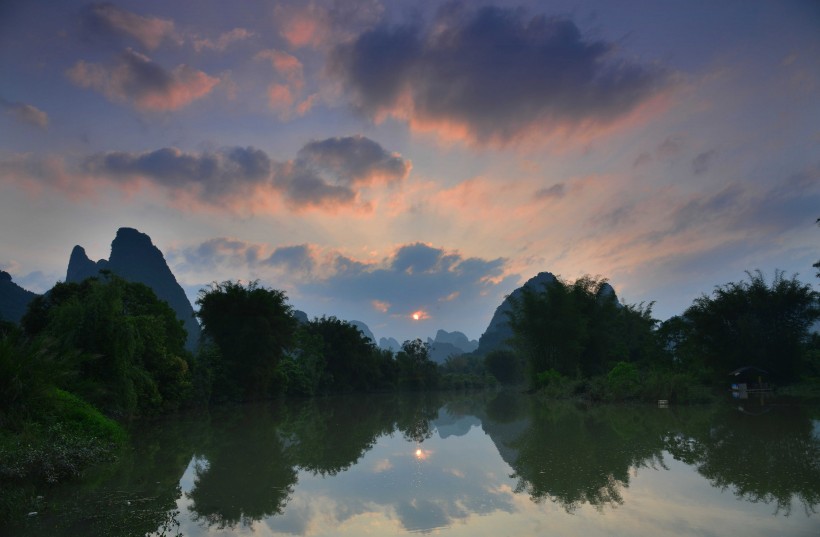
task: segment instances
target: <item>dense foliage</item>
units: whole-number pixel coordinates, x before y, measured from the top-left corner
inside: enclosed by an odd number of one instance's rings
[[[512,309],[509,315],[509,322],[513,332],[512,346],[516,353],[523,357],[528,368],[528,376],[531,384],[538,385],[553,372],[566,377],[589,377],[606,373],[619,362],[646,363],[658,357],[661,348],[653,334],[656,322],[651,316],[651,307],[620,305],[605,280],[585,276],[570,284],[558,278],[539,291],[525,287],[519,299],[511,298]],[[493,364],[495,370],[501,369],[499,364]],[[490,360],[498,360],[499,356],[492,356]]]
[[[717,374],[725,374],[740,367],[752,365],[766,370],[774,379],[784,382],[796,381],[806,370],[807,347],[810,340],[809,328],[819,318],[818,295],[809,285],[799,282],[796,277],[785,278],[783,272],[776,272],[771,284],[767,284],[762,272],[748,273],[748,281],[719,285],[710,296],[703,295],[683,314],[686,346],[686,351],[703,362],[704,366]]]
[[[571,283],[558,278],[540,289],[525,288],[512,302],[509,320],[513,335],[507,348],[486,354],[452,355],[441,366],[431,361],[429,345],[420,339],[405,341],[398,353],[380,349],[354,325],[331,316],[298,323],[284,292],[252,283],[222,282],[201,291],[197,302],[204,335],[195,357],[185,350],[186,332],[173,310],[146,286],[125,281],[109,273],[77,283],[58,283],[50,292],[32,301],[19,327],[0,321],[0,492],[0,514],[17,501],[22,487],[78,475],[85,465],[109,455],[124,438],[121,427],[109,419],[157,414],[189,405],[354,392],[417,391],[484,388],[502,384],[528,384],[531,389],[553,397],[583,397],[590,400],[704,400],[704,385],[727,387],[727,373],[744,365],[768,371],[779,385],[802,381],[805,386],[820,386],[820,338],[809,330],[820,316],[819,297],[811,286],[777,272],[770,283],[757,271],[745,281],[718,286],[711,295],[702,295],[681,315],[659,324],[652,316],[652,305],[621,305],[604,279],[586,276]],[[422,439],[430,432],[421,420],[399,425],[408,437]],[[276,511],[278,502],[260,507],[260,512]],[[234,520],[236,513],[220,515],[222,520]],[[303,467],[323,471],[309,462]]]
[[[101,279],[91,278],[79,283],[58,283],[48,294],[35,298],[22,321],[22,327],[28,339],[52,342],[59,357],[55,370],[64,370],[59,386],[77,394],[108,413],[119,415],[145,414],[178,407],[188,396],[190,357],[185,349],[186,332],[172,309],[143,284],[129,282],[108,273]]]
[[[227,281],[212,284],[210,288],[201,291],[197,303],[199,307],[198,316],[202,323],[203,335],[216,351],[209,354],[214,396],[218,399],[235,399],[250,400],[270,397],[275,394],[277,366],[294,339],[296,323],[283,291],[262,287],[256,281],[243,285],[238,282]]]

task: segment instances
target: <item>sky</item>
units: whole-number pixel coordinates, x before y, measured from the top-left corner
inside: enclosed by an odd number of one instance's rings
[[[505,295],[544,270],[571,281],[586,274],[607,278],[625,304],[654,303],[653,315],[662,320],[683,312],[699,296],[759,268],[770,280],[778,269],[818,288],[813,265],[820,257],[820,4],[812,1],[517,1],[513,2],[347,1],[128,1],[104,3],[5,0],[0,7],[0,267],[24,288],[41,293],[64,278],[72,246],[81,244],[92,259],[107,258],[117,228],[132,227],[150,235],[192,301],[213,281],[252,281],[286,292],[291,305],[313,317],[327,315],[365,322],[377,336],[404,340],[457,330],[477,340]]]

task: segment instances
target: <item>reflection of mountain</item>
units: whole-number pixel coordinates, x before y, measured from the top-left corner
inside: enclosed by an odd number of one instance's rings
[[[551,501],[571,512],[585,504],[597,507],[622,503],[636,467],[652,466],[663,473],[669,454],[691,465],[715,486],[729,490],[745,501],[771,503],[786,513],[796,497],[810,513],[820,505],[820,438],[815,437],[813,415],[803,409],[779,408],[760,416],[741,415],[731,408],[580,407],[570,403],[550,403],[512,391],[477,395],[454,394],[443,408],[441,394],[346,396],[221,408],[202,415],[135,424],[131,432],[132,445],[115,465],[94,475],[88,483],[47,499],[49,508],[17,535],[141,535],[165,528],[170,536],[178,519],[181,534],[229,534],[273,531],[297,534],[333,534],[334,525],[345,525],[348,535],[358,521],[388,520],[408,531],[429,531],[446,526],[483,524],[473,516],[520,512],[523,504],[515,501],[514,492],[525,493],[536,502]],[[652,475],[641,483],[664,487],[668,484]],[[682,464],[670,465],[670,477],[678,476]],[[684,512],[699,514],[698,506]]]
[[[432,423],[441,438],[445,439],[450,436],[464,436],[474,427],[481,427],[481,421],[476,416],[466,415],[458,415],[450,414],[443,406],[438,412],[438,417],[433,420]]]
[[[30,302],[38,295],[21,287],[12,281],[11,275],[4,271],[0,271],[0,320],[11,321],[17,323],[24,314]]]
[[[194,349],[200,337],[200,327],[194,316],[194,311],[184,292],[166,263],[162,253],[153,244],[149,236],[131,228],[120,228],[111,246],[110,260],[91,261],[82,247],[76,245],[71,253],[65,282],[78,282],[90,277],[98,275],[100,270],[108,270],[129,281],[142,283],[153,289],[156,296],[169,304],[183,323],[188,335],[187,346],[189,350]]]

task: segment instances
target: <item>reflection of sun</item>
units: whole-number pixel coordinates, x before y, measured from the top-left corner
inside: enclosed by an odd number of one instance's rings
[[[428,450],[424,450],[420,448],[417,448],[414,453],[416,459],[420,461],[425,460],[428,458],[431,452]]]

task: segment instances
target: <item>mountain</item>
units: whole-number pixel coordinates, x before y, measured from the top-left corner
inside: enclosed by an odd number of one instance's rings
[[[347,322],[360,330],[364,336],[368,338],[375,344],[376,340],[375,336],[369,328],[364,322],[356,320],[351,320]]]
[[[469,340],[464,333],[457,331],[449,332],[439,329],[434,340],[435,343],[449,343],[466,353],[474,351],[478,348],[478,341],[474,340]]]
[[[536,292],[542,291],[544,287],[556,281],[556,277],[551,272],[541,272],[529,280],[522,286],[516,289],[497,307],[488,327],[479,339],[478,354],[485,355],[493,350],[507,348],[508,346],[506,342],[513,335],[508,323],[508,312],[512,311],[511,297],[514,301],[520,298],[524,288],[530,289]],[[612,295],[617,299],[614,289],[606,282],[601,289],[601,295]]]
[[[20,319],[25,313],[29,303],[37,296],[37,294],[27,290],[14,283],[10,274],[4,271],[0,271],[0,320],[8,321],[19,323]]]
[[[449,356],[456,356],[474,351],[478,348],[478,342],[474,340],[469,340],[466,335],[458,331],[450,332],[439,329],[436,334],[435,339],[428,338],[427,341],[430,346],[430,356],[431,360],[437,363],[444,363]]]
[[[187,348],[192,351],[198,343],[201,329],[194,315],[194,311],[184,292],[168,266],[161,251],[153,244],[149,236],[131,228],[119,228],[111,246],[111,253],[108,260],[91,261],[82,247],[76,245],[71,253],[65,282],[79,282],[91,276],[95,276],[103,269],[108,270],[128,281],[142,283],[153,289],[158,298],[167,302],[182,321],[188,333]]]
[[[395,338],[391,337],[386,338],[382,337],[379,341],[379,347],[382,349],[389,350],[395,353],[401,350],[401,345]]]

